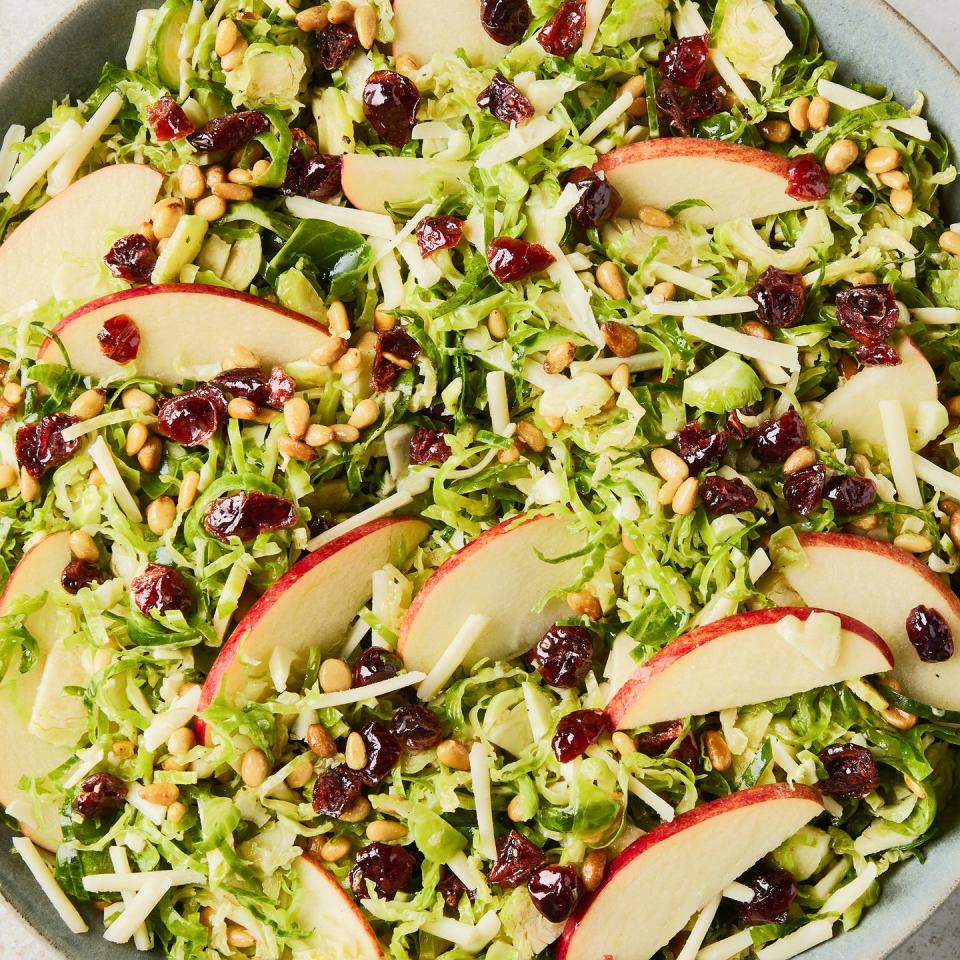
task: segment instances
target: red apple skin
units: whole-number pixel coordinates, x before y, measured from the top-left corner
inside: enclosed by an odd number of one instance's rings
[[[764,149],[723,141],[706,140],[695,138],[668,137],[653,139],[620,147],[600,156],[594,167],[597,171],[611,170],[620,166],[658,159],[699,158],[751,165],[782,178],[785,188],[789,166],[787,159]]]
[[[740,613],[694,629],[670,643],[638,668],[619,689],[604,711],[613,729],[618,729],[620,721],[630,709],[638,691],[694,650],[716,639],[737,631],[775,623],[790,615],[804,622],[813,612],[826,612],[839,618],[842,629],[859,635],[875,646],[885,658],[892,670],[895,661],[892,652],[881,636],[861,622],[844,614],[807,607],[776,607]],[[867,540],[867,538],[844,535],[838,535],[851,540]],[[800,534],[801,543],[806,535]]]
[[[748,788],[706,803],[676,817],[673,821],[661,824],[632,843],[611,861],[600,887],[580,903],[573,915],[567,921],[558,943],[557,960],[567,960],[568,952],[577,928],[591,905],[610,881],[633,861],[658,843],[706,820],[729,811],[752,805],[783,799],[807,799],[823,807],[821,793],[814,787],[797,784],[777,783]],[[603,950],[598,950],[598,960]]]

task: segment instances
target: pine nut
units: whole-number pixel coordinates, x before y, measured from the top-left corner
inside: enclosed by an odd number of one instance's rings
[[[768,142],[778,144],[785,143],[790,137],[792,133],[791,125],[787,121],[780,119],[767,119],[758,124],[758,129],[763,139]]]
[[[803,446],[794,451],[787,458],[784,462],[782,468],[784,475],[789,476],[803,469],[813,466],[817,461],[817,455],[815,450],[808,446]]]
[[[157,407],[156,400],[150,395],[144,391],[137,388],[127,388],[121,395],[121,403],[125,410],[138,410],[144,413],[152,413],[156,411]]]
[[[901,170],[895,170],[878,175],[878,178],[883,185],[895,190],[905,190],[910,188],[910,181],[906,174]]]
[[[221,364],[222,370],[245,369],[259,369],[261,365],[261,358],[255,353],[241,344],[232,344],[228,350]]]
[[[312,778],[314,770],[312,761],[308,760],[300,763],[285,779],[286,785],[292,789],[297,790],[303,788]]]
[[[146,802],[158,804],[167,807],[179,799],[179,789],[176,784],[166,783],[154,783],[147,785],[143,785],[139,787],[138,792],[139,796]]]
[[[354,26],[359,42],[364,49],[371,49],[375,40],[377,25],[377,18],[373,7],[368,4],[365,4],[356,8],[354,15]]]
[[[241,36],[234,47],[226,54],[220,58],[221,66],[226,73],[236,69],[242,65],[245,54],[248,48],[248,42]]]
[[[254,163],[251,171],[255,180],[259,180],[266,175],[272,165],[271,160],[264,158]]]
[[[182,756],[186,754],[196,746],[196,738],[192,730],[188,727],[181,727],[173,732],[168,739],[167,744],[168,752],[174,756]]]
[[[889,147],[875,147],[866,154],[864,162],[866,168],[870,173],[878,174],[890,172],[897,168],[901,162],[901,156],[895,148]]]
[[[623,731],[615,731],[612,735],[613,746],[621,756],[627,756],[637,752],[636,745],[632,737]]]
[[[185,210],[183,202],[180,198],[172,197],[160,201],[154,206],[152,218],[154,233],[158,239],[167,239],[173,235],[177,225],[184,214]]]
[[[941,234],[938,241],[941,249],[955,257],[960,257],[960,232],[952,230],[947,230]]]
[[[958,549],[960,549],[960,511],[956,511],[950,518],[949,533],[951,540]]]
[[[544,451],[546,447],[546,441],[542,432],[536,425],[529,421],[520,421],[517,426],[517,435],[519,440],[528,448],[535,453],[539,453]]]
[[[205,172],[205,180],[207,188],[212,190],[215,185],[223,182],[226,178],[226,172],[224,167],[219,164],[208,166]]]
[[[178,823],[183,819],[187,812],[187,807],[181,801],[176,801],[167,808],[167,820],[174,824]]]
[[[327,309],[327,320],[330,331],[345,339],[350,336],[350,325],[349,316],[345,306],[340,300],[332,300]]]
[[[373,842],[391,842],[402,839],[407,835],[408,831],[406,826],[395,821],[385,820],[376,820],[367,825],[366,832],[367,839]]]
[[[627,298],[627,290],[619,266],[612,261],[606,261],[596,268],[596,279],[598,286],[614,300],[622,300]]]
[[[176,506],[172,498],[168,496],[163,496],[149,503],[146,512],[146,516],[148,527],[155,535],[160,536],[172,527],[176,518]]]
[[[332,428],[328,426],[319,424],[311,424],[308,428],[303,439],[306,444],[312,447],[320,447],[332,442],[334,436]]]
[[[348,767],[354,770],[361,770],[367,765],[367,753],[364,741],[360,734],[356,732],[351,732],[347,738],[345,749],[345,757]]]
[[[343,443],[353,443],[359,440],[359,430],[355,427],[349,424],[334,424],[331,428],[333,432],[333,436],[336,441]]]
[[[816,96],[810,102],[807,113],[807,119],[810,126],[814,131],[819,131],[825,129],[829,122],[830,104],[828,100],[821,96]]]
[[[584,616],[593,621],[601,619],[603,615],[602,608],[599,599],[587,590],[569,592],[566,597],[567,605],[576,616]]]
[[[297,439],[302,439],[306,432],[309,425],[310,413],[309,405],[303,397],[294,397],[284,403],[283,410],[284,419],[290,437]]]
[[[316,458],[315,450],[310,446],[301,440],[288,436],[281,436],[278,440],[278,449],[281,454],[292,460],[303,462],[309,462]]]
[[[913,728],[918,723],[918,717],[911,713],[901,710],[897,708],[888,706],[880,713],[886,722],[895,728],[901,730],[908,730]]]
[[[252,787],[258,787],[266,780],[270,772],[269,762],[263,751],[255,748],[251,748],[243,753],[240,763],[240,775],[245,785]]]
[[[147,240],[151,245],[155,245],[158,239],[154,232],[152,223],[149,221],[143,221],[137,229],[137,232]]]
[[[99,469],[95,468],[89,473],[89,481],[95,488],[99,488],[105,484],[105,480]]]
[[[523,814],[523,803],[519,793],[510,800],[507,809],[507,814],[509,819],[515,823],[523,822],[525,818]]]
[[[204,195],[206,188],[205,178],[199,166],[190,162],[179,169],[179,179],[180,191],[187,200],[198,200]]]
[[[436,750],[438,761],[445,766],[458,770],[465,771],[470,769],[469,751],[466,746],[452,739],[447,739],[438,744]]]
[[[843,378],[849,380],[859,372],[859,367],[855,359],[849,353],[842,353],[838,362],[838,368]]]
[[[119,739],[114,741],[111,747],[111,752],[119,759],[129,759],[133,757],[135,750],[135,745],[130,739]]]
[[[353,19],[354,13],[353,5],[345,0],[335,0],[328,9],[328,19],[330,23],[338,24],[350,22]]]
[[[307,743],[313,753],[320,758],[327,759],[336,755],[338,751],[335,741],[320,723],[309,724],[306,739]]]
[[[879,524],[879,518],[875,515],[869,515],[850,520],[848,526],[857,532],[867,533],[875,529]]]
[[[378,333],[389,331],[395,327],[397,323],[396,317],[392,314],[385,311],[382,303],[374,310],[374,321],[373,326],[375,331]]]
[[[911,189],[894,189],[890,195],[890,203],[895,212],[903,217],[907,217],[913,208],[914,196]]]
[[[847,139],[840,139],[829,147],[824,159],[824,167],[827,173],[834,176],[844,173],[855,163],[859,156],[859,148],[853,140]]]
[[[378,401],[372,397],[368,397],[357,404],[348,420],[349,424],[361,430],[371,426],[380,418],[380,407]]]
[[[351,347],[333,364],[333,369],[335,373],[340,374],[350,372],[359,368],[362,362],[362,356],[359,349]],[[389,360],[394,359],[391,354],[384,352],[383,356]],[[404,369],[409,369],[412,365],[407,361],[402,361],[405,364]]]
[[[70,407],[70,414],[81,420],[86,420],[98,415],[103,410],[105,402],[105,396],[103,392],[97,389],[91,389],[83,392],[74,400]]]
[[[515,440],[510,447],[500,450],[497,455],[498,462],[502,464],[508,464],[513,463],[519,460],[521,456],[521,452],[518,444]]]
[[[639,547],[626,530],[621,530],[621,544],[628,554],[633,555],[639,555],[640,551]]]
[[[788,112],[789,122],[794,129],[799,132],[805,132],[810,129],[809,112],[811,101],[808,97],[803,96],[795,99],[790,105]]]
[[[23,467],[20,473],[20,495],[25,502],[34,502],[39,498],[41,491],[40,483]]]
[[[849,278],[850,282],[853,287],[859,287],[877,284],[878,281],[875,273],[871,272],[863,272],[855,274]]]
[[[933,545],[929,538],[920,534],[912,533],[902,533],[895,538],[893,542],[895,546],[909,553],[915,554],[919,554],[927,552],[931,550]]]
[[[246,929],[238,925],[228,923],[226,927],[226,938],[229,945],[235,949],[241,950],[253,947],[257,942],[254,936]]]
[[[508,327],[505,315],[500,309],[494,309],[490,313],[487,319],[487,325],[491,338],[496,341],[500,341],[506,338],[508,334]]]
[[[330,839],[323,844],[320,850],[320,857],[325,862],[331,863],[339,861],[349,854],[351,848],[351,844],[348,837],[343,836]]]
[[[245,184],[240,184],[227,181],[216,185],[213,189],[214,196],[230,201],[248,201],[252,199],[254,195],[253,188]]]
[[[318,366],[330,366],[335,363],[343,357],[347,350],[346,342],[338,336],[330,336],[324,343],[324,344],[313,351],[310,356],[311,362]]]
[[[344,822],[353,823],[360,822],[369,817],[372,811],[372,807],[368,799],[364,796],[360,796],[342,813],[338,819]]]
[[[773,339],[773,335],[767,326],[760,321],[750,320],[745,322],[741,325],[740,332],[748,336],[768,341]]]
[[[728,771],[732,766],[732,754],[722,733],[715,730],[710,730],[703,735],[703,742],[707,756],[714,770],[722,773]]]
[[[549,374],[556,374],[561,373],[569,367],[575,357],[575,344],[570,340],[563,339],[556,342],[549,348],[543,362],[544,371]]]
[[[639,208],[638,217],[644,224],[658,228],[666,229],[674,226],[674,218],[666,212],[655,207],[643,205]]]
[[[903,774],[904,785],[920,799],[926,799],[927,794],[922,785],[907,774]]]
[[[395,71],[409,77],[410,74],[414,74],[420,69],[420,65],[418,61],[412,54],[406,53],[402,53],[395,57]]]
[[[655,448],[650,455],[651,463],[659,475],[666,481],[683,481],[689,477],[689,468],[685,461],[672,451],[667,448]]]
[[[301,11],[296,15],[295,20],[297,27],[305,32],[316,32],[322,30],[327,26],[328,20],[327,10],[325,6],[317,5]]]
[[[135,456],[142,450],[149,437],[149,432],[145,424],[138,422],[134,422],[128,429],[125,444],[125,451],[128,456]]]
[[[584,888],[589,892],[593,892],[601,885],[606,869],[607,861],[605,852],[601,850],[591,850],[584,859],[581,870]]]
[[[193,504],[196,498],[199,486],[199,473],[196,471],[189,471],[182,477],[177,503],[178,510],[182,512],[188,510]]]
[[[607,349],[616,356],[623,358],[631,356],[636,353],[639,341],[637,333],[624,324],[613,320],[602,323],[601,332]]]
[[[236,24],[232,19],[223,19],[218,25],[216,33],[215,46],[215,51],[218,58],[222,57],[231,51],[236,45],[240,37],[240,33]]]
[[[644,118],[648,112],[645,77],[641,74],[630,78],[618,88],[618,96],[628,92],[633,97],[633,101],[627,110],[627,116],[633,119]]]
[[[348,664],[340,659],[327,659],[322,662],[318,676],[321,689],[324,693],[342,692],[352,688],[352,673]]]
[[[83,530],[74,530],[69,537],[69,546],[71,551],[76,558],[90,562],[96,562],[99,558],[100,553],[97,545],[90,534]]]
[[[18,475],[15,468],[8,464],[0,464],[0,489],[6,490],[12,487],[17,483]]]
[[[651,288],[650,295],[652,302],[657,303],[662,303],[674,301],[676,294],[676,286],[671,282],[666,281],[657,283]]]
[[[234,397],[229,402],[227,406],[227,412],[230,417],[234,419],[249,421],[256,419],[258,411],[257,405],[248,399],[240,397]]]
[[[251,183],[253,179],[253,175],[250,170],[237,167],[230,170],[227,176],[227,180],[231,183],[235,184],[246,185]]]
[[[610,384],[613,390],[618,394],[629,389],[630,379],[630,372],[629,367],[625,364],[619,364],[610,377]]]
[[[683,516],[689,515],[694,509],[696,504],[699,488],[699,480],[695,477],[689,477],[681,483],[673,499],[671,504],[673,511],[676,515]]]
[[[10,404],[17,406],[22,402],[24,395],[24,389],[19,383],[11,382],[5,385],[3,389],[3,400]]]
[[[194,214],[209,222],[217,221],[227,213],[227,203],[222,197],[216,196],[208,196],[197,201],[194,206],[193,211]]]

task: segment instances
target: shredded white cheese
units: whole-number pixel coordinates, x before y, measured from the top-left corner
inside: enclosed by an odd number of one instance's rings
[[[771,561],[768,555],[764,549],[760,546],[751,556],[749,562],[748,570],[751,581],[755,584],[771,566]]]
[[[744,103],[756,99],[743,79],[726,56],[721,51],[711,48],[710,55],[713,66],[735,96]],[[684,4],[675,17],[675,24],[679,38],[709,34],[709,28],[699,12],[698,4],[691,2]]]
[[[370,243],[377,257],[377,261],[374,268],[381,286],[383,309],[392,310],[400,307],[403,301],[403,282],[399,260],[395,250],[388,249],[389,245],[388,241],[382,238],[370,237]]]
[[[468,953],[474,954],[478,953],[491,942],[500,930],[501,922],[495,910],[490,910],[474,925],[450,918],[441,918],[423,924],[422,929],[432,935],[452,943]]]
[[[878,103],[877,99],[856,91],[832,81],[821,79],[818,83],[818,94],[830,102],[847,110],[855,110]],[[882,122],[881,125],[890,127],[918,140],[926,142],[930,140],[930,132],[927,122],[921,116]]]
[[[580,48],[587,53],[591,52],[602,20],[609,4],[610,0],[587,0],[585,14],[586,23]]]
[[[634,96],[629,92],[625,92],[619,96],[604,110],[588,126],[580,135],[580,140],[585,144],[592,143],[599,135],[610,127],[622,116],[627,112],[634,102]]]
[[[476,808],[478,828],[479,851],[486,859],[497,860],[497,851],[494,832],[494,822],[491,798],[490,771],[490,758],[486,745],[480,740],[472,745],[470,752],[470,769],[473,795]]]
[[[673,266],[662,264],[653,266],[654,274],[659,280],[666,281],[704,298],[712,298],[713,286],[709,278],[700,276]],[[656,303],[663,303],[664,301],[655,300]]]
[[[832,928],[833,924],[831,920],[816,920],[762,949],[756,954],[756,960],[788,960],[809,949],[832,938],[833,934]]]
[[[349,228],[367,236],[390,240],[394,239],[395,229],[393,220],[385,214],[375,213],[317,201],[302,197],[288,197],[285,203],[290,213],[299,218],[320,220]]]
[[[112,493],[117,503],[128,519],[138,522],[142,522],[142,515],[136,500],[127,487],[120,474],[112,454],[102,436],[98,436],[90,446],[87,452],[104,478],[106,484]]]
[[[127,943],[137,930],[149,916],[172,886],[169,881],[162,879],[155,879],[147,882],[136,894],[125,908],[113,921],[104,933],[104,940],[118,944]]]
[[[388,497],[313,538],[307,544],[305,548],[311,552],[352,530],[378,519],[388,516],[397,510],[409,504],[413,499],[410,493],[404,491],[395,493]]]
[[[84,126],[80,135],[50,172],[47,185],[47,193],[52,196],[62,192],[74,179],[78,170],[90,152],[116,117],[123,105],[123,98],[118,92],[112,91],[103,101]]]
[[[632,372],[643,372],[662,368],[663,358],[658,352],[649,352],[649,353],[637,354],[627,357],[600,357],[585,361],[576,361],[571,364],[571,372],[575,374],[582,372],[590,372],[609,377],[619,366],[624,365]]]
[[[63,781],[63,790],[70,790],[81,782],[104,758],[104,753],[101,747],[94,745],[78,753],[79,763],[73,768],[68,778]],[[63,685],[61,680],[60,686],[61,690]]]
[[[947,325],[960,324],[960,310],[952,307],[930,307],[928,308],[914,308],[910,312],[914,318],[929,325]]]
[[[542,116],[536,116],[522,125],[512,127],[508,133],[481,152],[475,160],[475,166],[479,169],[486,169],[516,160],[549,140],[561,130],[562,124]]]
[[[373,264],[377,263],[392,250],[398,248],[404,239],[410,236],[424,218],[432,215],[437,208],[437,204],[433,202],[428,202],[421,207],[385,245],[380,245],[374,257]]]
[[[891,471],[900,501],[904,504],[913,508],[922,508],[922,500],[913,461],[913,455],[910,447],[907,429],[901,403],[897,400],[881,400],[878,405]]]
[[[942,468],[925,458],[917,454],[913,454],[912,461],[916,476],[950,497],[960,499],[960,479],[957,475]]]
[[[67,927],[74,934],[86,933],[90,928],[56,881],[48,866],[31,840],[25,837],[14,837],[12,841],[14,847],[43,892],[48,898]]]
[[[490,618],[481,614],[471,614],[466,619],[418,688],[418,698],[423,701],[429,701],[440,692],[463,661],[467,654],[490,623]]]
[[[707,934],[721,902],[721,896],[716,896],[709,901],[700,912],[693,926],[683,947],[677,956],[677,960],[694,960]]]
[[[578,331],[592,343],[598,346],[604,346],[604,341],[590,302],[590,294],[566,259],[560,248],[555,242],[546,240],[543,244],[554,258],[554,262],[547,269],[548,277],[559,285],[561,295]]]
[[[95,432],[105,427],[128,422],[137,419],[141,419],[146,423],[156,422],[154,417],[143,417],[137,410],[117,409],[76,423],[66,428],[62,432],[63,441],[68,442],[90,433]]]
[[[24,126],[20,125],[11,125],[6,132],[0,147],[0,192],[6,189],[10,177],[19,155],[13,148],[16,144],[22,143],[26,133]]]
[[[337,707],[347,704],[363,702],[374,699],[407,687],[419,684],[426,677],[424,673],[417,671],[412,671],[388,679],[349,690],[322,694],[310,697],[308,706],[319,710],[328,707]]]
[[[463,850],[456,852],[445,864],[469,890],[479,894],[482,899],[488,897],[489,891],[484,876],[475,864],[469,859]]]
[[[766,361],[791,370],[799,369],[799,352],[796,347],[782,342],[761,340],[695,317],[685,317],[683,324],[685,333],[726,350],[737,353],[743,356]]]
[[[241,595],[252,568],[253,559],[249,554],[244,554],[235,561],[228,574],[214,612],[213,625],[217,636],[221,640],[225,637],[233,616],[236,611],[236,599]]]
[[[627,774],[627,789],[645,803],[666,822],[671,822],[675,817],[675,812],[672,806],[647,787],[634,776]],[[620,775],[621,771],[615,759],[606,752],[593,745],[587,749],[587,755],[600,760],[613,772]]]
[[[144,9],[137,12],[135,23],[129,46],[125,58],[126,69],[133,71],[139,70],[145,65],[149,42],[149,38],[157,11],[153,9]]]
[[[51,167],[60,160],[80,137],[83,129],[79,123],[72,119],[66,122],[55,135],[28,160],[20,163],[6,185],[7,192],[13,202],[19,204]]]
[[[725,888],[722,893],[723,897],[739,903],[749,903],[755,895],[753,889],[742,883],[734,881]]]
[[[489,371],[486,376],[486,383],[488,402],[488,409],[490,414],[492,431],[504,437],[511,424],[509,405],[504,371]]]
[[[833,893],[821,908],[821,913],[843,913],[857,902],[866,893],[877,877],[878,871],[875,863],[870,862],[859,876]]]
[[[132,872],[128,860],[126,849],[115,844],[109,851],[111,862],[117,874],[128,875]],[[150,946],[149,934],[145,924],[142,924],[134,930],[133,938],[136,949],[140,951],[147,951]],[[122,901],[125,907],[129,906],[134,896],[129,892],[121,892]]]
[[[156,750],[165,743],[172,733],[189,723],[195,715],[199,704],[202,689],[198,685],[193,687],[174,701],[167,710],[156,715],[142,735],[142,741],[145,748],[152,752]]]
[[[718,316],[755,312],[759,306],[751,297],[721,297],[705,300],[662,301],[648,295],[645,299],[645,308],[654,315],[681,317],[695,317]]]
[[[731,960],[752,946],[752,936],[750,930],[744,930],[702,948],[696,955],[696,960]]]
[[[136,893],[152,882],[161,881],[169,887],[200,884],[206,881],[205,875],[197,871],[184,869],[147,871],[137,873],[128,873],[121,871],[111,874],[91,874],[83,878],[84,889],[92,893],[115,892]]]

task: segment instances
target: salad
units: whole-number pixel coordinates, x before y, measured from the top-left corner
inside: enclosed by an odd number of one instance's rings
[[[293,0],[172,0],[138,13],[125,64],[108,63],[89,98],[58,103],[40,126],[8,130],[0,150],[0,361],[0,801],[16,850],[69,930],[183,960],[237,956],[282,960],[652,960],[786,960],[855,926],[881,895],[886,873],[944,830],[960,740],[960,601],[950,585],[960,561],[960,228],[943,222],[937,195],[956,178],[945,140],[869,78],[842,86],[796,0],[407,0],[299,5]]]

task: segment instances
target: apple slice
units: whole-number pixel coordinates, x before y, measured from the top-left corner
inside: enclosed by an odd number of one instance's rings
[[[770,784],[747,789],[711,801],[659,826],[632,843],[610,863],[603,883],[566,923],[559,945],[557,960],[595,960],[607,956],[621,960],[649,960],[699,911],[731,882],[824,810],[819,792],[811,787]],[[637,910],[642,905],[643,923],[626,922]]]
[[[27,217],[0,247],[0,316],[32,300],[42,303],[57,295],[59,272],[64,269],[76,270],[77,264],[91,263],[91,272],[99,273],[103,258],[116,234],[130,233],[149,217],[163,181],[163,175],[149,166],[138,164],[120,164],[102,168],[82,178]]]
[[[621,216],[635,217],[642,206],[651,206],[663,210],[683,201],[695,199],[704,201],[709,206],[696,206],[684,210],[683,218],[707,228],[731,220],[745,218],[755,220],[810,205],[786,195],[788,160],[772,152],[738,144],[699,139],[671,137],[646,141],[617,148],[599,158],[595,169],[601,171],[622,196]]]
[[[444,161],[411,157],[396,157],[349,153],[343,156],[341,180],[343,193],[353,206],[364,211],[387,213],[386,203],[393,207],[418,207],[436,194],[445,196],[462,192],[468,180],[472,164],[468,162]],[[444,19],[434,14],[432,19]]]
[[[372,574],[389,563],[400,563],[426,537],[430,527],[416,517],[388,517],[359,526],[326,544],[298,562],[256,601],[234,630],[219,653],[205,681],[198,709],[198,715],[220,695],[230,703],[258,700],[270,688],[269,658],[278,647],[291,656],[294,668],[301,666],[302,655],[313,648],[327,651],[342,642],[351,623],[372,592]],[[206,723],[201,720],[195,722],[198,738],[207,739]]]
[[[894,674],[901,683],[906,695],[929,705],[950,710],[960,709],[960,601],[947,584],[914,556],[890,544],[863,536],[840,533],[799,533],[798,537],[806,559],[782,568],[778,572],[787,585],[806,603],[838,611],[863,622],[874,630],[890,645],[895,659]],[[923,663],[907,636],[905,624],[909,612],[919,604],[935,609],[946,619],[959,650],[950,660],[937,663]]]
[[[893,667],[894,658],[886,644],[871,628],[840,613],[840,639],[834,654],[818,664],[813,646],[817,637],[811,637],[809,652],[803,648],[803,640],[791,644],[785,619],[793,617],[806,625],[814,609],[784,607],[755,610],[731,616],[697,628],[672,642],[639,667],[616,692],[605,710],[613,729],[629,729],[693,715],[700,716],[720,710],[765,702],[850,679],[887,671]]]
[[[55,850],[61,839],[57,806],[35,807],[33,798],[18,789],[20,778],[42,776],[61,765],[75,752],[71,747],[50,743],[31,732],[30,719],[44,672],[43,665],[62,634],[53,604],[47,604],[26,619],[27,630],[38,640],[39,660],[26,674],[19,674],[16,664],[11,665],[4,682],[0,687],[0,805],[7,807],[14,803],[23,833],[48,850]],[[0,616],[7,615],[17,600],[60,590],[61,574],[71,558],[68,531],[49,535],[26,551],[12,573],[0,599]]]
[[[300,884],[299,897],[294,907],[294,917],[299,927],[310,932],[302,941],[309,949],[309,956],[342,957],[352,960],[382,960],[384,954],[377,937],[355,902],[343,889],[335,877],[323,866],[306,853],[294,862]]]
[[[582,563],[578,556],[555,564],[545,561],[574,553],[583,547],[583,536],[572,531],[557,516],[542,515],[512,518],[485,532],[459,550],[435,570],[414,599],[401,624],[398,648],[409,670],[431,671],[468,615],[479,614],[489,618],[489,622],[462,662],[469,666],[483,658],[508,660],[528,650],[555,621],[571,614],[562,600],[552,600],[539,610],[545,595],[576,580]]]
[[[445,0],[441,16],[434,0],[394,0],[394,21],[395,38],[392,45],[393,55],[410,54],[422,65],[427,65],[434,55],[454,55],[461,48],[474,66],[492,65],[500,60],[511,48],[494,41],[483,28],[480,17],[480,0]]]
[[[141,340],[135,363],[139,374],[171,385],[219,371],[222,359],[232,345],[242,345],[257,354],[265,366],[281,365],[307,357],[327,340],[327,329],[306,317],[247,294],[222,287],[188,284],[173,284],[132,289],[91,302],[60,321],[53,331],[60,339],[76,371],[97,378],[115,377],[122,367],[104,355],[96,338],[105,321],[122,314],[130,318],[139,329]],[[57,363],[65,362],[59,345],[52,337],[43,342],[37,359]]]

